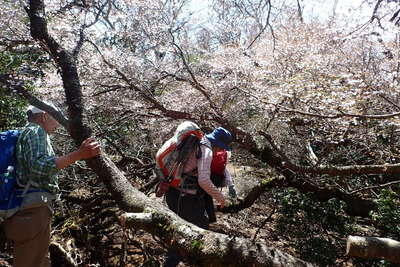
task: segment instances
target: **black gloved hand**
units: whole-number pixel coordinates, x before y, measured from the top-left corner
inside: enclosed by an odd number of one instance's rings
[[[232,198],[237,198],[237,195],[234,185],[230,185],[229,188],[229,196]]]

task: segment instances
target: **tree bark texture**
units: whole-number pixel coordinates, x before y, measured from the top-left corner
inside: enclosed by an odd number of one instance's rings
[[[222,266],[280,266],[284,267],[299,266],[313,266],[312,264],[305,262],[279,250],[260,243],[254,242],[249,239],[235,237],[209,231],[200,228],[179,218],[171,220],[167,217],[172,215],[158,209],[145,213],[126,213],[121,216],[121,220],[127,227],[139,227],[159,236],[164,242],[168,243],[188,259],[197,259],[192,263],[198,266],[207,266],[211,267]]]
[[[84,115],[83,111],[84,105],[82,99],[82,94],[81,85],[75,60],[72,54],[65,49],[48,33],[44,1],[38,0],[29,1],[29,9],[27,10],[30,20],[30,24],[31,36],[40,43],[43,47],[52,57],[59,68],[65,92],[66,92],[66,101],[68,108],[70,123],[71,124],[68,130],[70,134],[78,145],[85,139],[90,136],[91,132],[84,122]]]
[[[371,237],[348,236],[347,241],[346,254],[347,256],[363,258],[364,259],[384,259],[390,262],[395,263],[400,263],[400,242],[389,238]]]

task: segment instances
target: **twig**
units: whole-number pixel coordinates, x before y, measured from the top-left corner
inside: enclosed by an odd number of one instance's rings
[[[268,26],[271,28],[271,32],[272,31],[272,27],[269,22],[271,11],[271,4],[270,0],[267,2],[269,3],[269,7],[267,16],[266,21],[264,26],[261,30],[249,45],[247,48],[248,49],[252,48],[251,47],[256,41],[263,33]]]
[[[192,85],[199,91],[201,92],[203,96],[207,99],[210,104],[211,107],[216,110],[216,106],[211,99],[209,95],[205,90],[205,87],[201,84],[198,81],[196,77],[188,64],[184,54],[183,51],[179,45],[175,42],[173,34],[171,32],[172,40],[173,38],[172,43],[176,48],[177,49],[179,54],[186,69],[191,77],[193,81]]]
[[[384,184],[373,186],[366,187],[356,190],[349,192],[350,196],[351,195],[364,191],[376,189],[380,189],[392,186],[393,185],[400,184],[400,181],[395,181],[391,182]]]
[[[68,130],[69,126],[69,121],[63,114],[34,96],[24,87],[24,82],[19,80],[13,79],[9,75],[0,75],[0,84],[2,84],[11,92],[15,92],[19,95],[23,97],[32,105],[38,108],[47,112],[55,119],[66,129]]]
[[[253,242],[254,242],[256,238],[260,231],[271,218],[276,211],[277,209],[275,204],[273,209],[267,218],[265,218],[263,222],[262,222],[260,226],[257,230],[253,237]]]
[[[400,109],[400,106],[396,103],[387,97],[382,94],[380,94],[380,97],[384,99],[386,101],[394,106],[398,109]]]

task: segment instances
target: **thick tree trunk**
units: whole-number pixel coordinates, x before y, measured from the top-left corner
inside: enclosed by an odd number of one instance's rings
[[[173,247],[179,251],[188,259],[196,259],[192,263],[198,266],[207,266],[211,267],[222,266],[280,266],[284,267],[299,266],[313,266],[311,263],[307,263],[277,249],[271,248],[264,244],[254,242],[249,239],[239,238],[209,231],[200,228],[179,218],[171,220],[171,216],[175,217],[170,211],[166,213],[165,209],[154,209],[148,213],[126,213],[121,216],[121,221],[128,227],[142,228],[158,236]]]
[[[358,257],[366,259],[384,259],[390,262],[395,263],[400,263],[400,242],[387,238],[371,237],[349,236],[347,239],[346,255],[353,257]]]

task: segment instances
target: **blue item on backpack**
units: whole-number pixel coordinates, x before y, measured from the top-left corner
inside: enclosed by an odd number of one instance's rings
[[[15,146],[19,136],[20,132],[17,130],[7,130],[9,131],[1,132],[0,135],[0,174],[6,173],[7,172],[7,168],[10,166],[14,167],[14,171],[15,169],[16,161],[15,150]]]
[[[17,130],[8,130],[0,133],[0,217],[8,217],[17,211],[22,202],[23,197],[16,192],[17,183],[16,168],[16,161],[15,148],[20,132]]]

